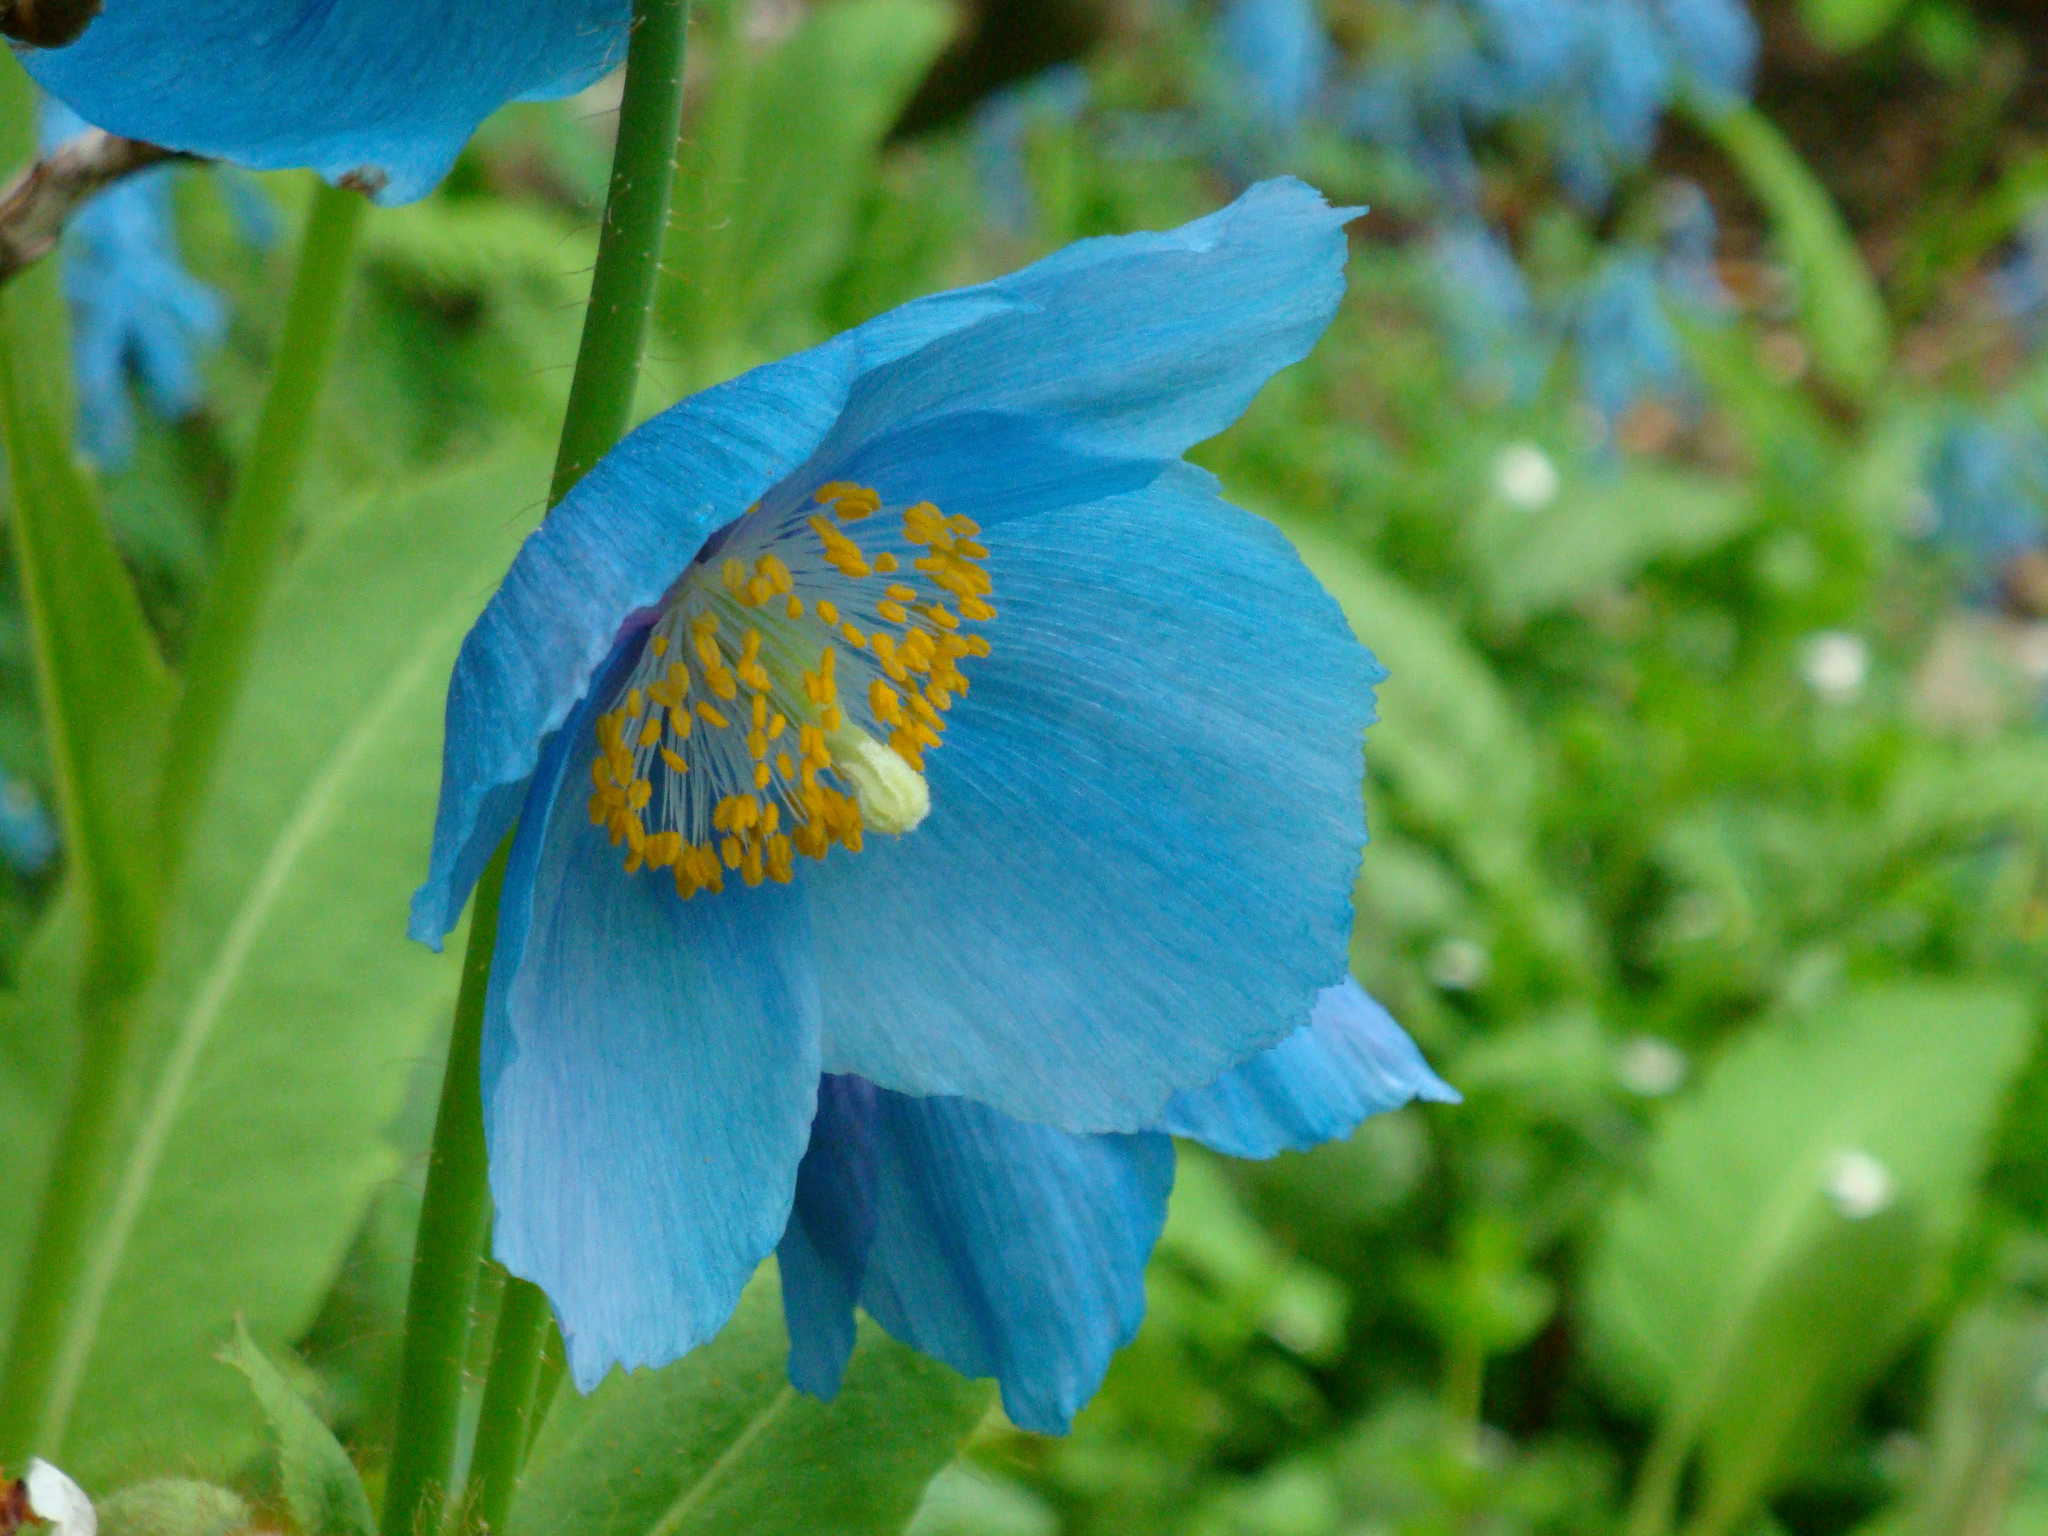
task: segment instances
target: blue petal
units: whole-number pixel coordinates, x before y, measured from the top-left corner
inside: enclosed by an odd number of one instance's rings
[[[790,1346],[789,1375],[796,1387],[826,1399],[836,1394],[855,1343],[855,1310],[875,1230],[875,1193],[879,1167],[873,1085],[852,1076],[826,1076],[820,1085],[817,1115],[798,1175],[792,1216],[777,1250]]]
[[[1324,989],[1306,1026],[1204,1089],[1176,1093],[1168,1108],[1162,1128],[1240,1158],[1268,1158],[1284,1150],[1303,1150],[1348,1135],[1365,1117],[1394,1109],[1414,1099],[1455,1104],[1460,1096],[1433,1072],[1402,1028],[1348,976],[1342,984]]]
[[[1134,1337],[1144,1313],[1143,1268],[1163,1225],[1174,1169],[1173,1143],[1163,1135],[1077,1136],[1009,1119],[983,1106],[957,1099],[919,1099],[883,1091],[874,1098],[875,1226],[860,1302],[892,1335],[970,1376],[994,1376],[1012,1421],[1027,1429],[1060,1434],[1100,1385],[1114,1350]]]
[[[412,900],[411,937],[437,947],[458,918],[469,891],[516,816],[543,742],[578,702],[628,617],[655,604],[711,535],[803,463],[834,422],[860,372],[987,313],[991,301],[978,290],[964,290],[897,310],[832,341],[700,393],[648,421],[603,458],[528,539],[458,656],[447,703],[443,774],[428,878]]]
[[[945,745],[926,758],[933,811],[915,832],[805,870],[817,909],[828,1071],[854,1073],[901,1092],[970,1097],[1016,1117],[1075,1131],[1135,1131],[1157,1125],[1174,1090],[1201,1086],[1300,1027],[1330,976],[1343,974],[1363,825],[1360,752],[1378,670],[1336,608],[1273,528],[1218,499],[1210,475],[1178,465],[1143,492],[1015,521],[989,537],[997,607],[992,656],[972,664],[972,690],[952,709]]]
[[[624,60],[629,0],[529,0],[511,20],[498,0],[415,0],[399,6],[373,0],[108,0],[104,11],[70,47],[20,53],[29,73],[88,120],[112,132],[261,169],[308,166],[335,181],[352,176],[386,202],[406,202],[430,191],[482,119],[510,99],[575,91]]]
[[[1301,182],[1281,181],[1256,186],[1228,208],[1176,231],[1084,241],[1003,280],[909,304],[819,347],[700,394],[647,423],[604,459],[529,541],[464,647],[450,691],[442,793],[429,878],[413,902],[412,936],[434,944],[452,927],[469,889],[513,819],[542,738],[559,726],[627,617],[656,602],[709,536],[755,500],[858,474],[987,520],[1077,504],[1149,482],[1165,460],[1230,422],[1272,371],[1302,356],[1328,321],[1343,288],[1344,218]]]
[[[1343,292],[1347,244],[1342,227],[1359,210],[1331,208],[1315,189],[1288,177],[1258,184],[1218,212],[1171,231],[1084,240],[983,288],[1007,301],[1001,310],[865,377],[819,456],[824,464],[906,424],[963,410],[1052,417],[1077,450],[1113,458],[1171,458],[1231,424],[1272,374],[1305,356],[1331,319]]]
[[[728,1317],[744,1283],[782,1234],[814,1110],[819,1075],[817,1005],[808,914],[801,889],[771,884],[684,903],[660,875],[625,876],[618,855],[581,812],[573,776],[588,761],[563,743],[587,741],[592,705],[587,703],[549,750],[534,783],[508,870],[486,1016],[482,1079],[498,1259],[543,1288],[556,1308],[576,1383],[588,1391],[612,1364],[662,1364],[711,1337]]]

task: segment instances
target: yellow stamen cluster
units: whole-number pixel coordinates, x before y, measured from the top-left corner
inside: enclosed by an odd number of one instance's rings
[[[625,870],[669,869],[682,896],[723,889],[725,872],[737,870],[748,885],[792,880],[795,854],[822,860],[834,844],[858,852],[868,823],[894,833],[910,829],[930,802],[921,781],[925,752],[941,745],[945,713],[969,687],[959,663],[991,653],[987,640],[961,627],[995,618],[976,524],[920,502],[901,512],[901,552],[876,546],[897,540],[886,521],[871,555],[842,525],[860,524],[884,509],[874,489],[834,481],[778,516],[754,508],[732,531],[715,559],[692,568],[676,588],[611,709],[597,718],[590,818],[626,851]]]

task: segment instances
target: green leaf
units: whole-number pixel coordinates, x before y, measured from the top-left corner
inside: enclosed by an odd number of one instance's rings
[[[882,138],[951,32],[953,12],[937,0],[846,0],[811,10],[792,35],[770,53],[750,61],[737,25],[727,37],[707,100],[685,139],[665,267],[674,275],[661,300],[671,333],[698,353],[700,373],[728,371],[757,348],[773,351],[811,339],[802,333],[755,334],[765,317],[808,317],[815,312],[818,292],[844,256]]]
[[[755,1536],[880,1536],[902,1530],[929,1482],[986,1413],[992,1391],[889,1339],[866,1318],[843,1387],[832,1403],[821,1403],[788,1385],[779,1287],[765,1269],[746,1290],[735,1316],[713,1342],[660,1371],[613,1375],[587,1400],[564,1392],[540,1437],[508,1523],[515,1536],[722,1536],[733,1531]]]
[[[372,1194],[395,1172],[400,1156],[386,1135],[411,1073],[446,1018],[457,968],[404,939],[406,901],[424,866],[439,766],[439,737],[447,670],[466,627],[502,572],[548,478],[544,458],[518,454],[362,505],[306,549],[284,577],[223,762],[228,766],[203,817],[177,907],[167,915],[161,974],[147,997],[148,1085],[92,1275],[104,1304],[63,1458],[90,1480],[154,1469],[229,1471],[256,1445],[259,1428],[246,1398],[210,1359],[238,1315],[266,1342],[296,1338],[311,1321]],[[51,1073],[45,1081],[16,1084],[28,1113],[9,1128],[28,1157],[47,1141],[64,1062],[44,1042],[12,1041],[6,1055]],[[0,1180],[0,1233],[19,1229],[32,1186]],[[34,1027],[38,1007],[0,1010],[0,1030]]]
[[[1674,1475],[1685,1450],[1706,1441],[1704,1512],[1724,1530],[1820,1440],[1895,1350],[1927,1302],[1938,1263],[1953,1244],[1985,1157],[1987,1140],[2029,1038],[2029,1014],[2014,995],[1995,987],[1902,985],[1863,992],[1824,1014],[1767,1026],[1739,1045],[1662,1122],[1648,1156],[1646,1182],[1614,1205],[1585,1288],[1595,1359],[1618,1388],[1660,1409]]]
[[[305,1536],[375,1536],[375,1520],[358,1472],[329,1428],[254,1344],[245,1328],[238,1327],[235,1341],[222,1357],[245,1375],[276,1437],[282,1488],[289,1507]]]
[[[191,1479],[165,1478],[135,1485],[96,1502],[100,1536],[241,1536],[252,1529],[255,1519],[245,1500],[231,1489]]]
[[[1872,274],[1824,187],[1768,118],[1746,103],[1695,100],[1690,104],[1693,120],[1717,143],[1768,212],[1776,236],[1798,282],[1802,308],[1802,325],[1820,374],[1838,389],[1860,398],[1872,392],[1884,376],[1889,354],[1889,321]]]
[[[1491,604],[1501,618],[1519,620],[1561,607],[1587,595],[1621,585],[1658,560],[1692,557],[1729,540],[1754,522],[1755,507],[1737,485],[1675,470],[1642,466],[1598,483],[1569,486],[1551,507],[1532,512],[1497,506],[1470,524]]]
[[[56,261],[43,261],[0,290],[0,419],[12,496],[13,546],[33,644],[39,699],[58,787],[70,872],[85,897],[99,986],[117,994],[147,968],[156,900],[144,826],[171,695],[170,681],[91,487],[72,454],[69,331]],[[0,116],[11,139],[33,121],[33,89],[11,55],[0,61]]]

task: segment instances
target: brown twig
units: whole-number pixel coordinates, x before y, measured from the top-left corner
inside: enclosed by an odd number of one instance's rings
[[[18,1479],[8,1480],[0,1473],[0,1536],[13,1536],[34,1517],[28,1498],[25,1482]]]
[[[53,48],[67,45],[77,40],[102,10],[102,0],[0,0],[0,34],[38,47]]]
[[[78,208],[102,189],[134,173],[164,161],[186,157],[159,146],[93,129],[58,146],[15,178],[0,194],[0,286],[49,252]]]

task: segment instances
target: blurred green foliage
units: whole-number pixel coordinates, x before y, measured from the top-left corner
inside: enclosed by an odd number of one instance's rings
[[[1252,1166],[1187,1151],[1142,1331],[1069,1439],[1023,1436],[937,1367],[869,1338],[834,1417],[780,1385],[781,1331],[765,1275],[722,1340],[671,1370],[558,1404],[513,1523],[522,1530],[826,1530],[836,1494],[901,1516],[959,1435],[982,1426],[912,1521],[917,1536],[1776,1536],[2023,1536],[2048,1528],[2048,1068],[2037,1001],[2048,967],[2048,759],[2033,620],[1989,603],[1914,534],[1926,444],[1957,400],[2048,400],[2048,360],[1987,361],[1969,296],[2024,210],[2011,178],[1984,171],[1945,234],[1875,274],[1829,187],[1765,111],[1695,109],[1685,148],[1741,194],[1727,309],[1682,327],[1699,404],[1599,419],[1558,364],[1525,394],[1477,382],[1449,344],[1411,180],[1378,153],[1311,131],[1287,161],[1338,197],[1387,207],[1355,224],[1351,295],[1324,344],[1198,457],[1291,536],[1391,673],[1368,746],[1370,822],[1353,964],[1468,1101],[1369,1121],[1349,1142]],[[192,1474],[235,1483],[266,1519],[352,1530],[327,1430],[378,1481],[437,1046],[455,971],[402,941],[403,900],[423,865],[446,663],[539,504],[572,356],[605,161],[603,93],[501,113],[429,201],[373,216],[293,559],[149,1008],[162,1077],[122,1176],[123,1240],[66,1458],[100,1486]],[[1193,138],[1139,131],[1199,99],[1199,28],[1172,14],[1132,28],[1092,62],[1095,104],[1023,137],[1030,228],[986,219],[970,129],[883,149],[885,134],[954,24],[940,0],[832,0],[711,12],[695,56],[687,148],[643,409],[921,293],[1003,268],[1078,236],[1171,223],[1215,205],[1238,175]],[[286,272],[242,245],[217,180],[180,185],[186,253],[236,315],[202,416],[146,426],[135,462],[104,481],[116,536],[172,657],[212,552],[212,516],[257,404]],[[0,1097],[14,1169],[37,1167],[66,1065],[59,979],[78,963],[61,877],[0,892]],[[1532,281],[1589,270],[1656,188],[1649,174],[1603,222],[1509,184]],[[18,612],[0,608],[0,765],[45,781]],[[1802,11],[1830,47],[1866,40],[1931,7],[1819,0]],[[0,1307],[11,1296],[34,1180],[0,1181]],[[180,1531],[240,1529],[242,1503],[183,1482]],[[168,1496],[108,1506],[109,1531],[153,1529]],[[283,1427],[282,1484],[265,1463],[264,1413]],[[305,186],[273,176],[263,190],[293,219]]]

